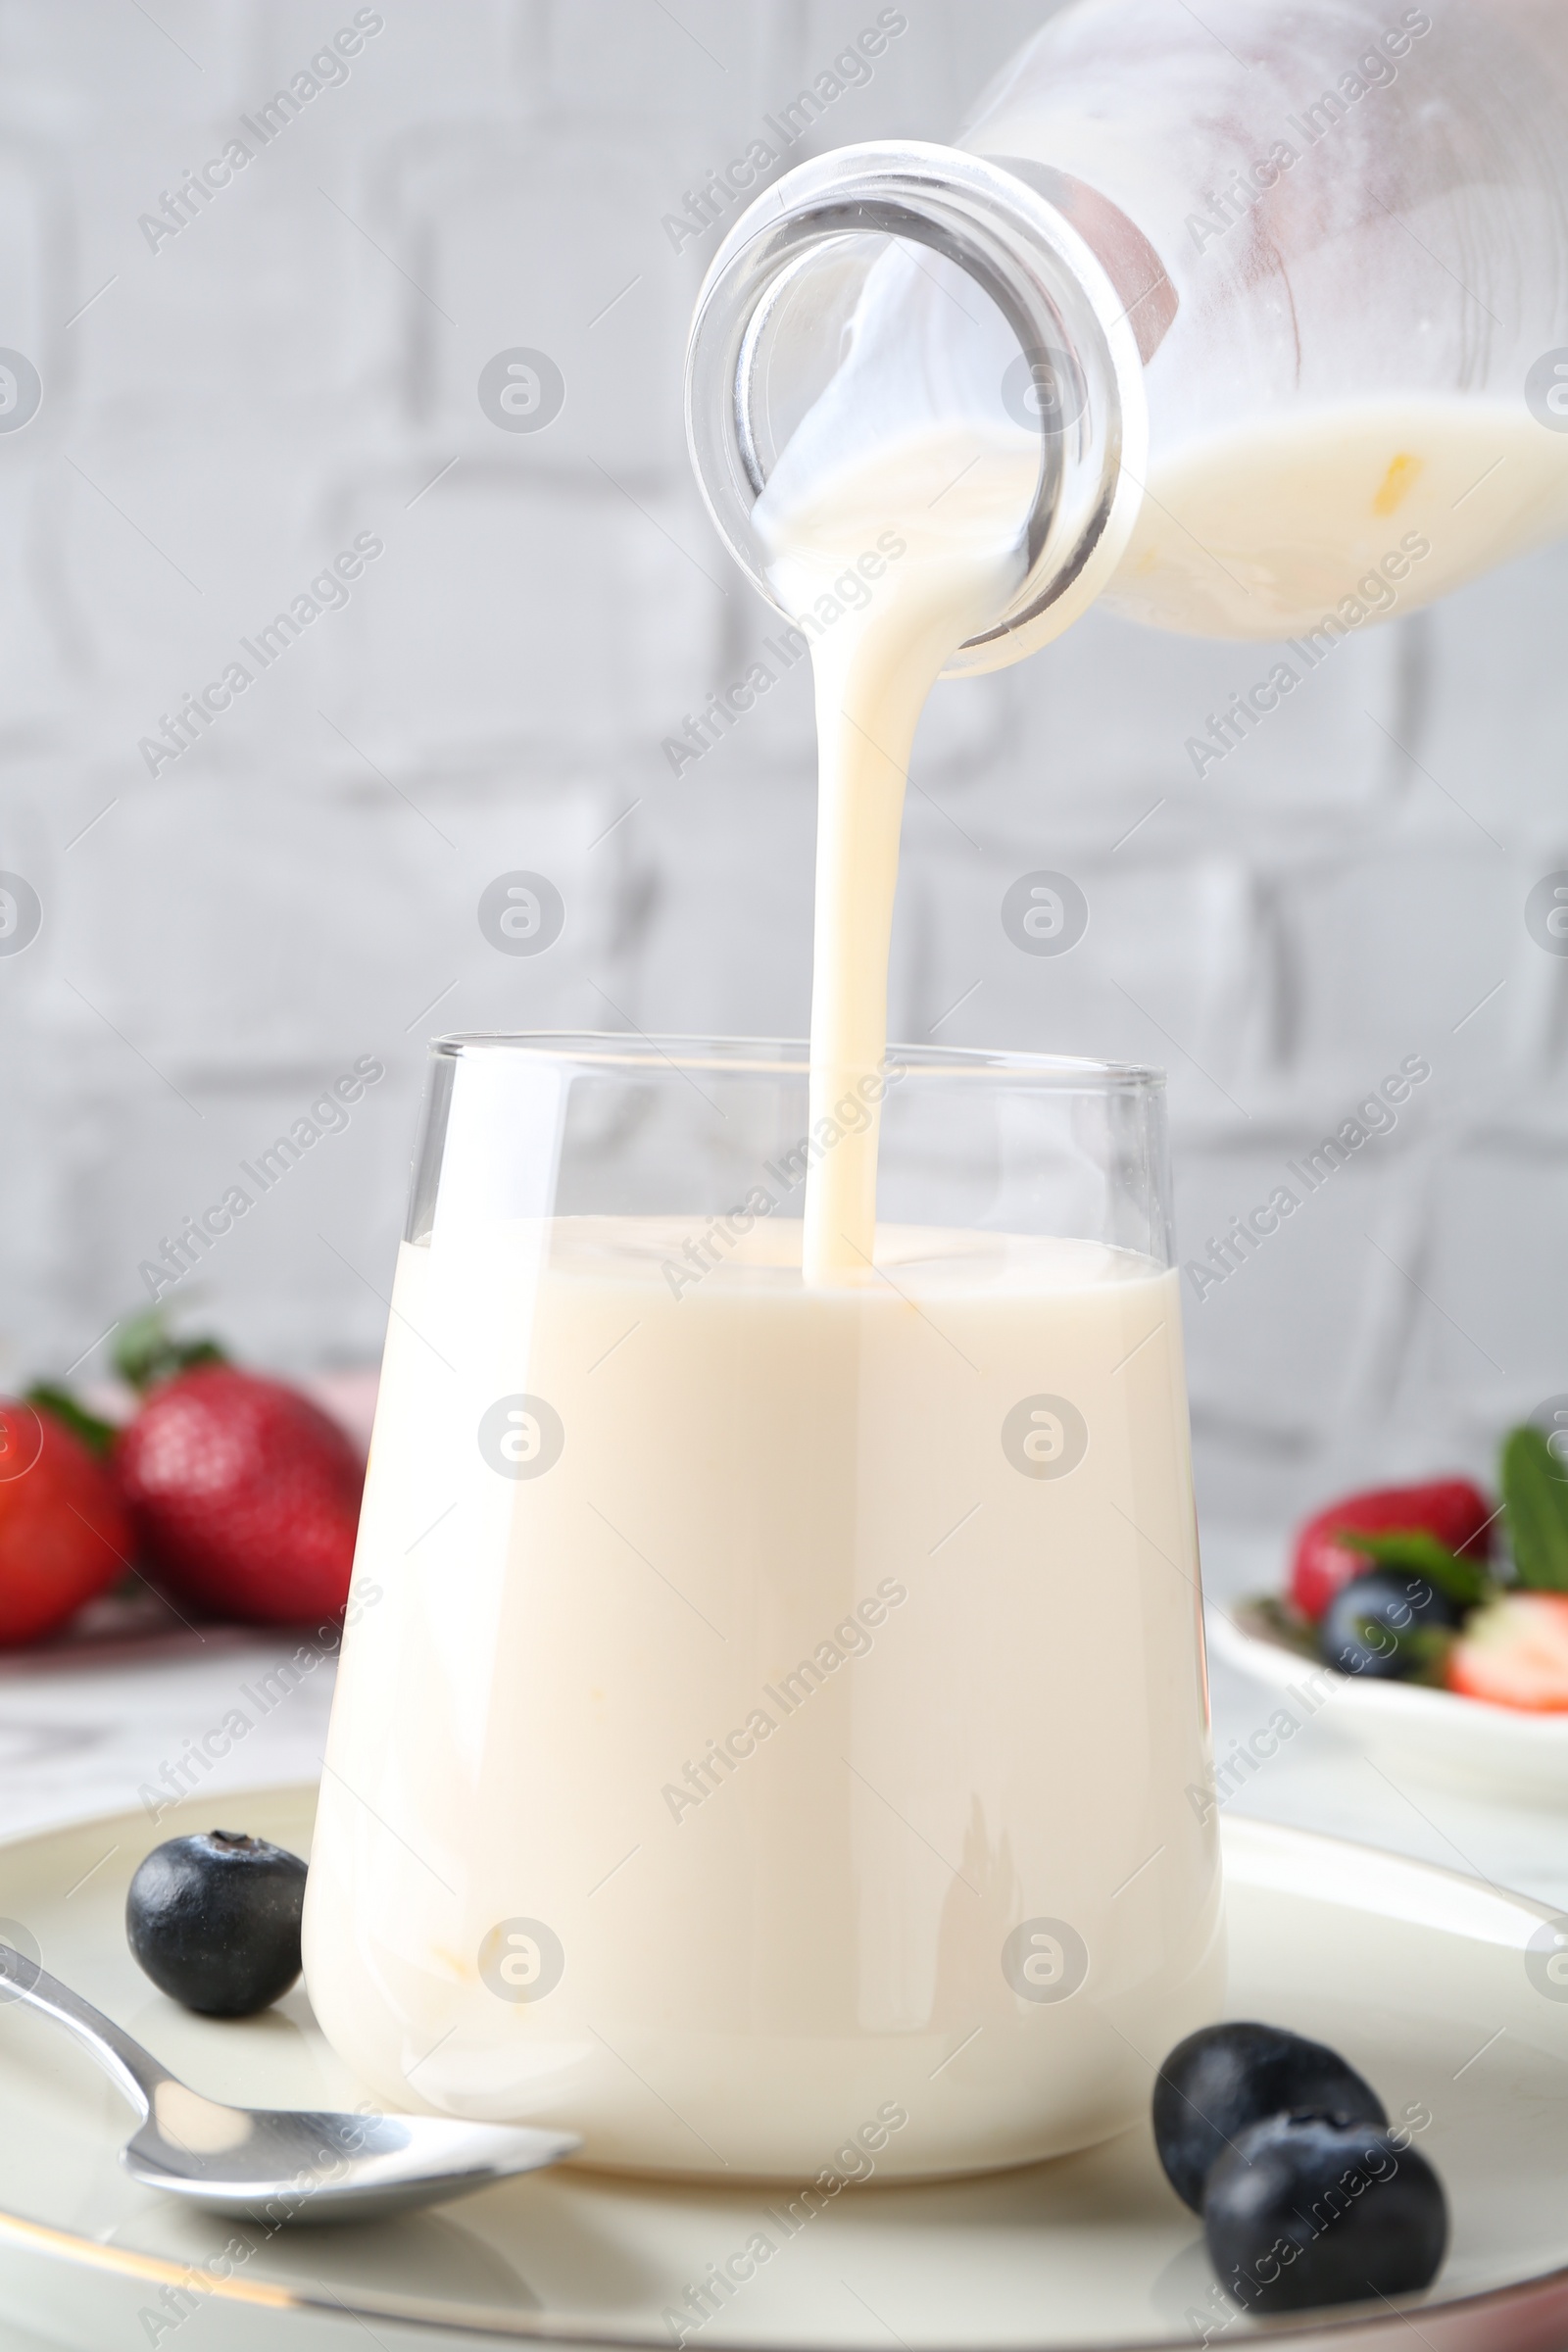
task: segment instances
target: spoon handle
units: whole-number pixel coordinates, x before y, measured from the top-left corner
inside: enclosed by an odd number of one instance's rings
[[[89,2050],[143,2119],[149,2115],[160,2084],[175,2080],[162,2063],[107,2017],[15,1947],[0,1941],[0,2003],[16,1997],[55,2019],[73,2033]]]

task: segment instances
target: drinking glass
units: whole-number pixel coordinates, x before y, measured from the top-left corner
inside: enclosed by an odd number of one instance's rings
[[[590,2164],[719,2177],[931,2176],[1025,2162],[1105,2138],[1146,2110],[1154,2064],[1221,2002],[1223,1958],[1196,1538],[1160,1074],[1034,1054],[898,1050],[810,1127],[803,1045],[541,1034],[438,1041],[398,1271],[307,1897],[305,1959],[313,2006],[337,2052],[391,2105],[577,2129]],[[802,1281],[801,1204],[815,1170],[873,1121],[880,1124],[879,1220],[872,1257],[828,1285]]]

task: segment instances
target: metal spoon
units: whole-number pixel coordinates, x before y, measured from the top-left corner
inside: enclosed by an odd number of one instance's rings
[[[421,2116],[249,2109],[215,2102],[189,2088],[122,2030],[16,1948],[0,1941],[0,1979],[15,1996],[61,2023],[86,2046],[144,2120],[120,2156],[135,2180],[213,2211],[247,2215],[269,2222],[344,2222],[384,2217],[398,2210],[444,2201],[507,2177],[553,2164],[581,2146],[578,2134]]]

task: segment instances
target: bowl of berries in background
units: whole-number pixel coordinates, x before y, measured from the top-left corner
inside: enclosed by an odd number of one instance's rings
[[[1568,1808],[1568,1468],[1541,1430],[1528,1425],[1513,1429],[1500,1444],[1495,1496],[1457,1476],[1348,1494],[1316,1511],[1296,1533],[1287,1590],[1210,1610],[1210,1636],[1216,1654],[1299,1702],[1298,1708],[1370,1754],[1387,1751],[1434,1779],[1481,1794]]]
[[[347,1599],[365,1468],[365,1446],[353,1429],[362,1399],[344,1393],[331,1413],[293,1384],[235,1365],[213,1340],[177,1343],[155,1312],[124,1324],[116,1350],[115,1419],[58,1384],[38,1383],[22,1397],[0,1398],[0,1652],[55,1639],[122,1638],[207,1623],[324,1628],[341,1619]]]

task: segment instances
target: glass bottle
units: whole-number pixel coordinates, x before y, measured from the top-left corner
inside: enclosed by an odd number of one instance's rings
[[[765,594],[767,552],[752,511],[792,435],[827,395],[869,435],[901,428],[916,407],[1037,434],[1040,468],[1021,585],[1001,618],[958,650],[947,675],[997,667],[1054,636],[1095,598],[1142,621],[1201,634],[1268,639],[1336,636],[1425,602],[1568,526],[1568,13],[1554,0],[1435,0],[1401,10],[1385,0],[1214,0],[1199,14],[1156,0],[1080,0],[1051,19],[984,94],[955,147],[888,140],[835,150],[788,173],[741,216],[710,268],[694,319],[688,366],[688,433],[697,475],[720,534]]]

